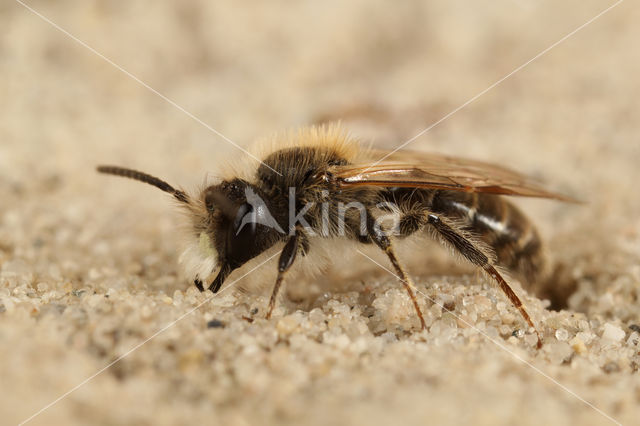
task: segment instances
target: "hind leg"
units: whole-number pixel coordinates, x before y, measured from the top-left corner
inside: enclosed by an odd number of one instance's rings
[[[445,222],[446,218],[421,210],[415,210],[404,211],[400,218],[399,229],[399,237],[405,237],[421,230],[430,225],[444,241],[465,258],[488,273],[499,285],[501,289],[512,303],[519,311],[525,320],[535,331],[538,337],[538,348],[542,346],[541,336],[519,298],[501,275],[496,269],[491,259],[491,255],[468,238],[465,232],[457,229]],[[395,256],[392,251],[389,257],[400,275],[402,269],[394,263]]]
[[[486,253],[471,241],[461,232],[443,221],[440,216],[433,214],[428,214],[426,219],[428,224],[434,228],[444,241],[454,248],[460,254],[476,266],[480,267],[490,275],[495,280],[511,302],[519,311],[525,320],[535,331],[538,337],[538,349],[542,346],[541,336],[524,307],[521,301],[499,272],[497,271],[489,257]]]

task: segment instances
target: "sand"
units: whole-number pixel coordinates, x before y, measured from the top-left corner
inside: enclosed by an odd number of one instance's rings
[[[482,92],[612,4],[593,1],[550,2],[500,1],[487,4],[444,2],[390,4],[382,1],[280,3],[144,2],[33,2],[29,5],[132,74],[127,75],[14,1],[0,5],[0,370],[2,423],[57,424],[460,424],[586,424],[635,423],[640,413],[640,201],[637,195],[640,150],[637,94],[640,88],[639,8],[625,1],[490,90]],[[539,351],[518,313],[492,283],[432,244],[402,251],[416,284],[428,327],[421,332],[407,295],[391,275],[356,252],[339,251],[340,262],[329,272],[312,280],[292,279],[271,320],[263,319],[269,291],[241,295],[232,287],[216,295],[196,291],[179,266],[183,218],[165,194],[144,185],[95,174],[95,164],[112,163],[144,170],[190,190],[215,177],[219,166],[245,155],[202,123],[242,145],[284,129],[336,120],[365,143],[390,149],[457,111],[411,143],[410,148],[500,162],[542,180],[548,187],[586,201],[583,205],[524,199],[515,201],[539,227],[556,272],[552,287],[537,290],[511,279],[546,341]],[[260,267],[273,271],[273,261]],[[374,259],[389,268],[383,256]],[[457,108],[482,93],[462,110]]]

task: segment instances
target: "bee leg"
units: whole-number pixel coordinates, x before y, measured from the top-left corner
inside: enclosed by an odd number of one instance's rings
[[[266,316],[266,319],[270,319],[277,300],[277,296],[285,276],[287,272],[292,265],[296,257],[298,250],[302,248],[305,254],[308,247],[308,243],[304,235],[300,229],[296,229],[295,234],[290,237],[284,247],[279,258],[278,265],[278,275],[271,295]]]
[[[200,292],[204,292],[204,288],[202,280],[198,277],[197,276],[194,280],[194,284]]]
[[[468,260],[475,265],[484,269],[493,279],[497,281],[501,289],[506,295],[513,305],[518,309],[525,320],[536,332],[538,339],[537,347],[540,348],[542,344],[541,336],[524,307],[521,301],[505,280],[499,273],[492,264],[488,256],[473,244],[470,240],[450,226],[442,221],[440,217],[434,214],[428,214],[427,219],[429,224],[438,232],[440,236]]]
[[[420,321],[422,330],[426,329],[426,324],[422,313],[414,293],[415,285],[398,260],[390,240],[381,230],[376,230],[369,222],[369,236],[379,247],[385,251],[398,275],[413,304]],[[373,218],[369,213],[367,218]]]

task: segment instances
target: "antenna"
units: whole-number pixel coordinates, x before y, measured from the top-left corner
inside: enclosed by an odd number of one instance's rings
[[[176,189],[166,182],[158,178],[145,173],[134,170],[116,166],[101,165],[97,167],[97,171],[101,173],[115,175],[139,181],[149,184],[158,188],[165,192],[172,194],[178,201],[189,204],[188,196],[182,191]]]

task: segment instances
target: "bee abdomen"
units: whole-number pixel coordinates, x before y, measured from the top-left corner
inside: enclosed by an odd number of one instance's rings
[[[542,243],[536,230],[529,220],[517,207],[497,195],[444,191],[439,191],[433,196],[431,208],[433,212],[454,220],[462,229],[480,240],[490,247],[496,256],[497,264],[504,267],[526,279],[531,284],[539,280],[545,274],[545,262]]]

